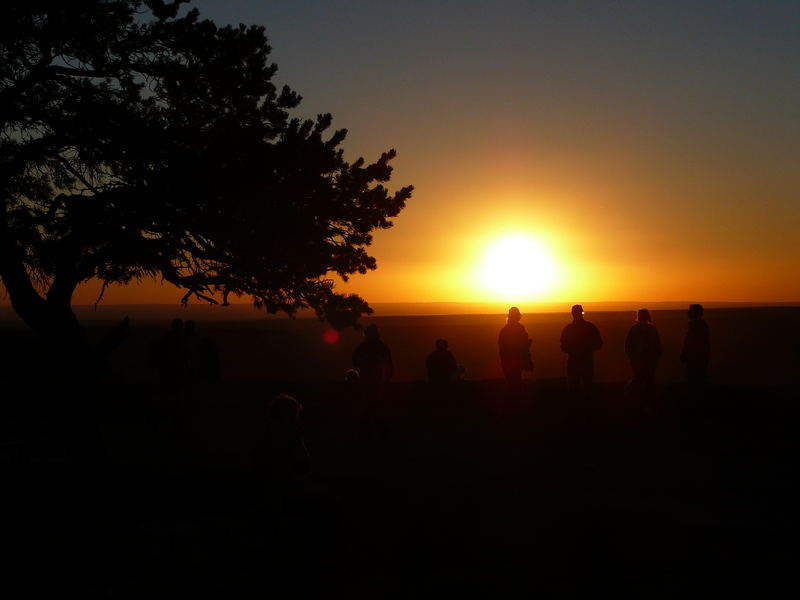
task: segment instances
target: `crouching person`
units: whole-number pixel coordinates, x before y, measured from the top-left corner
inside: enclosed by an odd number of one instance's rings
[[[435,341],[435,350],[428,357],[426,361],[426,369],[429,382],[436,384],[445,384],[457,381],[460,377],[460,369],[453,354],[448,348],[448,342],[442,338]]]
[[[268,414],[268,425],[265,461],[276,483],[289,483],[309,475],[311,468],[311,459],[305,443],[303,431],[300,421],[300,414],[302,410],[302,404],[293,397],[287,394],[279,394],[270,402]]]
[[[306,597],[309,585],[313,589],[315,582],[328,576],[324,572],[323,558],[329,552],[337,530],[338,511],[336,505],[326,492],[313,484],[310,477],[311,459],[305,443],[299,416],[304,406],[289,394],[279,394],[269,403],[268,418],[268,437],[266,445],[268,467],[266,503],[260,512],[260,522],[265,542],[271,549],[271,574],[275,588],[281,596],[290,594]]]

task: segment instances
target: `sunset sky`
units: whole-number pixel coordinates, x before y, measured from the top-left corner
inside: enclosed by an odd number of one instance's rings
[[[414,184],[415,195],[390,230],[378,233],[371,249],[380,267],[343,288],[374,302],[437,301],[499,301],[522,304],[534,301],[800,301],[800,2],[614,2],[330,1],[194,0],[202,15],[221,23],[265,24],[278,68],[277,83],[288,84],[305,98],[295,114],[306,117],[331,111],[335,127],[347,128],[346,156],[374,159],[391,147],[398,151],[391,188]],[[172,302],[181,294],[165,287],[148,284],[107,291],[106,303]],[[487,280],[487,273],[507,266],[503,248],[529,257],[503,280]],[[89,285],[76,296],[76,303],[94,302],[96,289]]]

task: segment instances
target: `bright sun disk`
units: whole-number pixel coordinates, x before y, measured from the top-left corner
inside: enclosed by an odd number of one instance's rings
[[[502,238],[492,243],[487,250],[478,273],[481,286],[496,300],[511,301],[531,300],[551,288],[555,278],[555,267],[552,258],[537,240],[524,234]]]

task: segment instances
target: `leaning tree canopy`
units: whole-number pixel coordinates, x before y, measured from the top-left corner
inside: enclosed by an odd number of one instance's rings
[[[369,308],[361,297],[336,293],[331,273],[344,278],[376,268],[376,260],[366,252],[375,230],[390,227],[412,193],[409,186],[392,193],[383,185],[391,178],[392,149],[373,162],[345,160],[341,146],[346,130],[331,131],[331,115],[303,121],[290,115],[302,99],[288,87],[277,88],[263,26],[218,26],[181,6],[186,1],[7,0],[0,9],[0,210],[0,275],[16,309],[35,316],[37,310],[68,307],[76,285],[93,278],[109,283],[126,283],[136,278],[159,277],[185,290],[185,297],[226,303],[230,295],[250,295],[258,307],[290,313],[309,306],[338,326],[348,325]]]

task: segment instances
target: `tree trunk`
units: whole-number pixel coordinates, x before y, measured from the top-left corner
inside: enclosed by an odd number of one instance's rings
[[[100,373],[100,368],[95,353],[89,346],[83,331],[71,309],[68,314],[61,315],[52,322],[52,329],[44,336],[53,359],[55,371],[62,385],[67,442],[75,464],[86,466],[101,465],[106,462],[106,453],[102,438],[97,408],[98,398],[97,386]]]
[[[45,296],[41,295],[33,285],[22,248],[8,229],[4,197],[0,196],[0,277],[15,311],[29,327],[39,334],[48,346],[55,370],[63,384],[67,434],[74,462],[82,464],[96,464],[105,462],[105,453],[101,438],[96,406],[99,365],[94,352],[90,349],[82,328],[71,307],[72,294],[77,286],[85,277],[69,266],[56,273]],[[0,195],[4,190],[4,182],[0,180]]]

